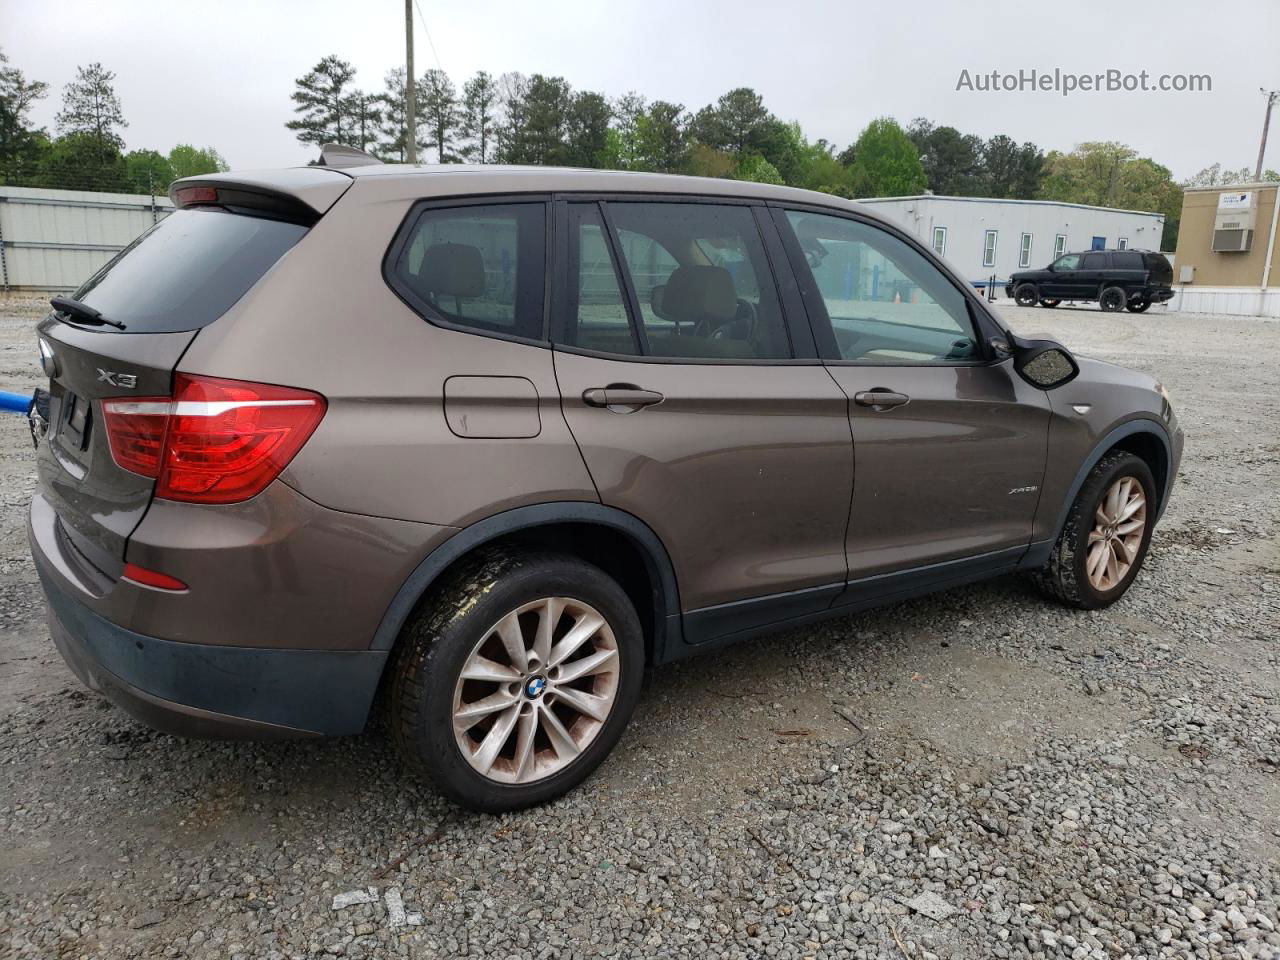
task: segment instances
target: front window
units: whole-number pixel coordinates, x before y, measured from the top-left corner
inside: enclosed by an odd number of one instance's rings
[[[945,256],[947,229],[944,227],[935,227],[933,233],[933,250],[940,256]]]
[[[985,232],[984,240],[983,267],[994,267],[995,263],[998,233],[994,230],[989,230]]]
[[[1032,254],[1033,235],[1029,233],[1022,233],[1020,243],[1019,266],[1024,268],[1030,266]]]
[[[979,356],[965,295],[922,253],[888,232],[865,223],[836,216],[793,211],[786,213],[808,265],[808,276],[802,279],[822,303],[841,359],[860,362],[922,364],[971,360]]]
[[[1059,258],[1053,263],[1051,269],[1057,272],[1066,272],[1078,270],[1080,263],[1080,256],[1077,254],[1070,254]]]

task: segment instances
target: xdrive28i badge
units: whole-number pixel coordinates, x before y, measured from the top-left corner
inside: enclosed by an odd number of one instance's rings
[[[132,389],[136,388],[137,382],[137,376],[133,374],[108,371],[101,368],[96,368],[98,375],[98,382],[105,382],[113,386],[128,389]]]

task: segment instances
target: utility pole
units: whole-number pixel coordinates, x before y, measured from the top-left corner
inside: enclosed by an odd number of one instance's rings
[[[405,0],[406,62],[406,101],[405,105],[406,125],[406,158],[408,163],[417,164],[416,137],[416,84],[414,68],[413,43],[413,0]]]
[[[1264,156],[1267,142],[1272,109],[1280,95],[1280,90],[1269,91],[1259,88],[1266,98],[1266,103],[1264,123],[1255,171],[1254,181],[1260,182],[1262,178]]]

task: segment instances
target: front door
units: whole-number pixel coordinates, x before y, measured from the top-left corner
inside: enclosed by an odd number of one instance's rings
[[[851,580],[970,558],[1012,554],[1029,543],[1045,465],[1049,407],[1045,394],[1017,377],[1010,361],[994,362],[975,327],[973,311],[979,309],[921,248],[875,224],[854,218],[789,210],[778,224],[794,231],[788,239],[820,349],[829,357],[828,369],[849,398],[856,476],[846,548]],[[851,292],[843,280],[855,278]]]
[[[748,205],[727,203],[625,202],[560,202],[555,362],[565,415],[604,503],[625,510],[649,525],[664,543],[674,564],[684,612],[686,637],[694,643],[733,631],[736,625],[768,618],[767,605],[791,615],[825,608],[845,584],[844,536],[852,479],[852,450],[844,395],[802,338],[797,346],[784,314],[784,301],[797,299],[784,274],[781,297],[764,243],[778,244],[770,222]],[[741,600],[756,603],[743,620]]]
[[[1039,291],[1041,296],[1047,298],[1068,298],[1075,292],[1071,285],[1071,278],[1079,266],[1080,254],[1067,254],[1057,259],[1050,267],[1047,277],[1039,283]]]

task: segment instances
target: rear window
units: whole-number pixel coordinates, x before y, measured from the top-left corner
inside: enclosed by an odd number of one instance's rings
[[[1145,254],[1146,269],[1150,272],[1150,279],[1155,282],[1161,282],[1166,283],[1171,282],[1173,274],[1172,266],[1165,256],[1155,253]]]
[[[105,317],[125,323],[128,333],[188,331],[204,327],[225,313],[307,232],[307,226],[211,209],[177,210],[137,238],[76,291],[74,297],[101,312]]]

